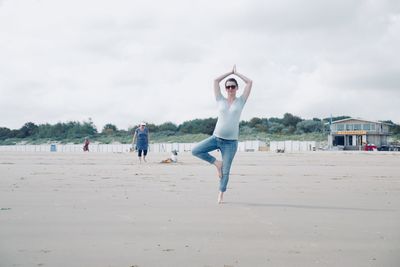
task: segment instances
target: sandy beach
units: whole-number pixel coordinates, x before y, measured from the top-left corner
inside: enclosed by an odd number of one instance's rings
[[[218,182],[215,168],[186,153],[179,153],[179,164],[159,164],[168,154],[150,152],[147,163],[139,164],[135,155],[131,153],[47,153],[0,152],[0,266],[78,266],[87,267],[108,266],[112,267],[179,266],[219,267],[256,266],[400,266],[400,153],[366,152],[342,152],[297,153],[239,152],[235,158],[224,205],[217,204]]]

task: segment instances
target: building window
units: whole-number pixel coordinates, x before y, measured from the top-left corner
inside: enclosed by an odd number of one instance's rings
[[[361,130],[361,124],[354,124],[354,130]]]
[[[346,130],[349,131],[353,130],[353,124],[346,124]]]
[[[375,124],[371,124],[371,130],[374,131],[376,130],[376,125]]]
[[[337,131],[343,131],[344,129],[344,124],[338,124],[336,125]]]
[[[386,133],[390,132],[389,131],[389,127],[388,126],[384,126],[383,128],[383,132]]]
[[[371,129],[371,124],[363,124],[363,130],[370,131]]]

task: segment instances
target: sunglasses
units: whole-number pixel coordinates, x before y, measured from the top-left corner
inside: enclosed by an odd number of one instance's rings
[[[236,89],[236,85],[228,85],[224,87],[227,89]]]

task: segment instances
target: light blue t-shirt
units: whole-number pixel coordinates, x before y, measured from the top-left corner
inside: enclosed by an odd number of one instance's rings
[[[245,104],[245,99],[241,96],[235,99],[229,108],[227,98],[221,96],[216,99],[218,107],[218,119],[214,131],[213,135],[220,138],[230,140],[238,140],[239,132],[239,125],[241,113]]]

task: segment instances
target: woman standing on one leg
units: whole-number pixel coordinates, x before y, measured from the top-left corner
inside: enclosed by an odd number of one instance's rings
[[[252,80],[237,72],[235,65],[232,70],[229,72],[220,76],[214,80],[214,90],[215,96],[218,106],[218,118],[213,135],[199,143],[192,151],[192,154],[216,166],[220,180],[220,185],[219,189],[218,202],[222,203],[223,199],[223,195],[226,190],[229,178],[230,167],[237,150],[240,116],[243,108],[250,94],[252,86]],[[241,96],[237,97],[236,94],[238,90],[238,83],[234,78],[230,78],[225,81],[225,87],[227,95],[227,99],[221,94],[220,82],[230,75],[234,75],[242,79],[245,83],[245,87]],[[217,160],[217,159],[208,153],[210,152],[217,149],[221,150],[222,161]]]
[[[146,123],[142,122],[141,122],[139,126],[135,131],[133,138],[133,144],[137,143],[136,144],[136,148],[138,152],[139,161],[141,164],[142,152],[143,154],[143,159],[146,163],[146,158],[148,150],[149,138],[149,132],[146,126]]]

